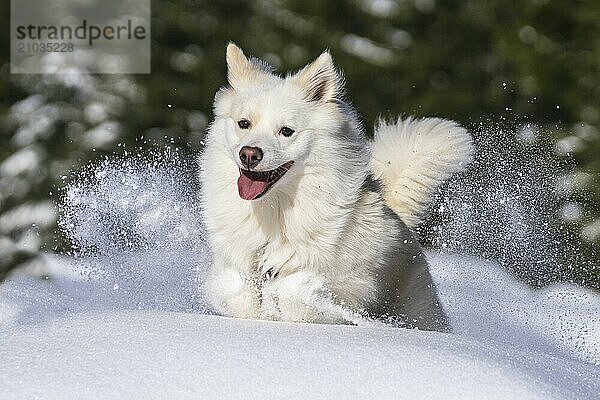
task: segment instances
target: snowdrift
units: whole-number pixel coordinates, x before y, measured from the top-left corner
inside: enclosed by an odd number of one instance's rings
[[[2,345],[0,349],[0,398],[14,399],[157,398],[309,398],[514,399],[593,399],[600,395],[600,325],[598,318],[600,295],[567,284],[534,291],[510,277],[496,265],[472,259],[429,252],[433,272],[455,332],[448,334],[394,328],[367,322],[360,326],[296,324],[232,319],[208,314],[200,299],[186,299],[184,294],[193,287],[193,281],[169,281],[145,276],[150,303],[133,290],[128,294],[119,293],[126,288],[102,287],[100,278],[94,283],[68,273],[73,266],[61,259],[51,258],[52,277],[44,281],[17,275],[0,287]]]

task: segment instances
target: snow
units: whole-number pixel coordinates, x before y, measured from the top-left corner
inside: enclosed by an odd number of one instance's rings
[[[600,293],[563,282],[535,290],[510,275],[499,264],[474,257],[427,251],[431,270],[453,330],[451,334],[394,328],[378,321],[358,320],[358,326],[300,324],[233,319],[213,314],[200,289],[211,257],[203,238],[199,212],[192,200],[194,186],[184,165],[169,155],[153,161],[133,156],[117,163],[106,161],[69,185],[63,194],[61,226],[76,250],[74,255],[45,254],[46,279],[22,272],[13,274],[0,288],[0,399],[123,399],[273,398],[482,399],[600,399]]]
[[[82,399],[87,398],[324,398],[375,398],[516,399],[591,399],[599,395],[600,326],[597,313],[600,295],[570,285],[559,285],[536,292],[510,277],[496,265],[469,258],[431,252],[427,255],[455,332],[448,334],[394,328],[366,321],[358,326],[299,324],[233,319],[209,314],[201,300],[184,296],[195,284],[186,271],[166,277],[162,273],[137,277],[144,280],[144,288],[120,294],[121,290],[138,287],[132,281],[124,287],[111,286],[100,277],[91,282],[72,272],[73,265],[67,258],[49,257],[51,279],[43,280],[17,275],[0,286],[1,321],[0,374],[0,398]],[[148,289],[148,299],[140,295]]]

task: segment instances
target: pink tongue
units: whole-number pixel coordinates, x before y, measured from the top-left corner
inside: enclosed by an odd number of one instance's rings
[[[252,200],[254,199],[264,192],[267,186],[267,181],[254,181],[242,173],[241,172],[238,182],[238,188],[239,194],[242,199],[248,200]]]

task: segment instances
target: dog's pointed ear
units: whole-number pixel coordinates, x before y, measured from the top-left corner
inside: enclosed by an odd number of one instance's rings
[[[228,81],[231,86],[235,88],[236,84],[242,81],[248,73],[251,68],[251,64],[243,52],[242,49],[233,43],[229,43],[226,50],[227,74]]]
[[[292,79],[303,88],[306,94],[305,99],[309,101],[325,103],[341,97],[343,90],[343,79],[334,66],[332,58],[329,52],[325,51],[314,61],[298,72]]]
[[[248,59],[241,49],[233,43],[229,43],[226,50],[227,74],[229,85],[235,89],[239,89],[245,82],[257,80],[271,75],[272,68],[264,62],[255,58]]]

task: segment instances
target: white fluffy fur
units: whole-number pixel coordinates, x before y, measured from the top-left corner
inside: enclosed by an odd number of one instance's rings
[[[263,64],[247,59],[239,48],[230,43],[227,52],[229,86],[220,90],[215,97],[215,115],[200,162],[201,197],[209,241],[214,254],[214,263],[205,289],[215,308],[223,314],[237,317],[334,323],[353,323],[358,313],[396,317],[407,325],[425,329],[445,330],[447,323],[437,298],[424,256],[413,234],[385,203],[379,185],[371,179],[371,152],[352,110],[341,101],[342,81],[328,52],[297,73],[284,78],[273,74]],[[395,140],[380,128],[374,147],[377,157],[383,154],[378,149],[380,137],[390,141],[400,153],[407,144],[420,156],[412,160],[410,151],[403,156],[404,165],[411,166],[410,175],[416,183],[406,187],[404,197],[418,199],[419,208],[424,206],[422,193],[430,194],[443,178],[460,167],[451,162],[466,162],[463,152],[454,156],[448,151],[434,153],[444,126],[457,130],[455,123],[440,123],[440,128],[419,130],[420,134],[409,132]],[[237,181],[242,167],[238,154],[242,146],[258,146],[265,155],[256,170],[272,170],[289,161],[295,161],[289,171],[261,199],[246,201],[238,195]],[[377,169],[384,180],[402,181],[402,171]],[[290,137],[281,136],[278,129],[285,124],[296,132]],[[401,203],[397,212],[411,214],[412,202]],[[251,129],[243,130],[236,124],[241,118],[251,121]],[[420,182],[425,187],[415,191],[418,176],[433,177]],[[399,159],[389,157],[394,165]]]
[[[448,179],[451,174],[461,171],[470,161],[473,149],[471,136],[468,132],[453,121],[436,118],[415,119],[410,117],[405,120],[398,119],[394,125],[382,121],[376,128],[372,148],[371,166],[375,177],[384,183],[384,197],[387,205],[395,211],[410,229],[418,226],[434,192],[442,182]]]

